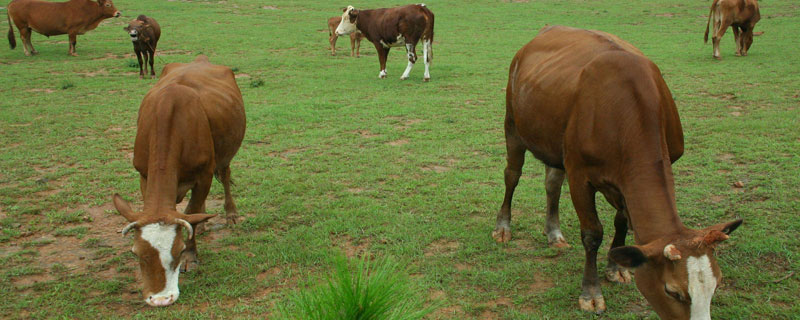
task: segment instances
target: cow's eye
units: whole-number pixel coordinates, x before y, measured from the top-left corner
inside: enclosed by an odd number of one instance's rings
[[[686,298],[680,293],[676,291],[672,291],[670,288],[665,285],[664,288],[666,294],[676,300],[680,302],[686,302]]]

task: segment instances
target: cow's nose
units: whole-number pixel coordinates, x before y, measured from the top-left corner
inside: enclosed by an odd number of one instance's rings
[[[115,17],[120,17],[121,16],[121,12],[117,11],[114,16]]]
[[[173,295],[168,295],[170,296],[156,297],[152,297],[154,296],[149,297],[146,301],[150,306],[159,307],[168,306],[172,304],[175,300]]]

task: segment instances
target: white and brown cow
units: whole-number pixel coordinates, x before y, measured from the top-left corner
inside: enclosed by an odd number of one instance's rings
[[[122,231],[123,235],[130,231],[135,233],[133,252],[138,256],[143,280],[143,294],[146,303],[152,306],[166,306],[175,302],[179,297],[178,281],[180,269],[188,270],[189,264],[198,262],[193,228],[215,215],[205,214],[205,201],[215,175],[224,185],[225,201],[224,206],[229,223],[235,222],[236,210],[230,191],[231,178],[230,163],[240,146],[244,136],[246,123],[242,96],[230,68],[209,63],[207,57],[201,56],[191,63],[173,63],[166,65],[157,84],[146,94],[140,106],[134,150],[133,165],[140,174],[140,186],[144,202],[142,211],[134,212],[128,203],[116,194],[113,198],[116,209],[130,222]],[[183,214],[176,210],[176,203],[180,203],[191,188],[192,196]],[[185,244],[181,233],[182,228],[188,234]]]
[[[370,41],[374,44],[377,50],[380,64],[379,78],[386,78],[386,61],[390,48],[394,47],[405,46],[408,58],[408,65],[400,79],[404,80],[408,78],[412,68],[417,59],[415,48],[420,39],[423,44],[423,54],[425,66],[423,81],[430,81],[429,67],[432,60],[432,46],[434,31],[434,14],[423,4],[418,4],[392,8],[385,8],[369,10],[359,10],[350,5],[344,9],[341,22],[335,31],[339,36],[359,31]]]

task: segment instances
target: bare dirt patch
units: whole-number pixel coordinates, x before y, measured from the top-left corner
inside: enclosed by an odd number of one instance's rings
[[[28,92],[37,92],[52,93],[56,91],[54,89],[46,88],[34,88],[26,90]]]
[[[235,74],[235,76],[236,79],[243,78],[249,78],[250,76],[249,74],[245,73],[239,73]]]
[[[307,148],[291,148],[281,151],[274,151],[267,153],[268,156],[273,157],[277,157],[281,158],[285,160],[289,160],[289,156],[303,151]]]
[[[341,248],[344,252],[347,257],[350,258],[363,256],[368,250],[370,246],[370,239],[354,239],[350,236],[345,234],[346,235],[340,235],[331,239],[332,243]]]
[[[77,72],[75,73],[83,77],[88,77],[105,76],[109,74],[107,70],[103,69],[98,69],[100,70],[91,71]]]
[[[460,248],[460,243],[457,241],[445,239],[440,239],[433,242],[426,247],[424,251],[424,255],[429,257],[432,256],[450,255],[456,252]]]
[[[372,132],[368,130],[353,130],[355,131],[350,131],[346,133],[357,134],[364,138],[372,138],[380,136],[380,134],[377,134]]]
[[[386,144],[393,146],[398,146],[407,144],[410,142],[406,139],[398,139],[400,140],[391,141]]]

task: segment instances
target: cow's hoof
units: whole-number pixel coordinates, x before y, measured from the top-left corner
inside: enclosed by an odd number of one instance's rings
[[[141,73],[139,76],[140,79],[144,79],[144,77]]]
[[[632,280],[632,276],[629,270],[625,268],[617,266],[618,267],[612,267],[606,270],[606,276],[607,280],[611,282],[615,282],[625,284],[631,283]]]
[[[400,80],[406,80],[409,78],[407,77],[400,77]]]
[[[571,247],[566,241],[563,237],[557,237],[556,239],[550,240],[549,238],[548,242],[549,246],[553,248],[559,249],[564,248],[569,248]]]
[[[239,215],[234,213],[232,213],[226,215],[226,220],[227,224],[236,224],[239,217]]]
[[[34,50],[30,53],[33,55],[37,55],[40,53],[38,51]]]
[[[498,243],[508,243],[511,239],[511,232],[509,227],[503,226],[498,226],[492,233],[492,238]]]
[[[430,78],[423,78],[423,82],[429,82],[430,80]]]
[[[73,53],[69,53],[70,56],[77,57],[78,55],[79,54]]]
[[[24,52],[25,56],[31,56],[33,55],[29,52],[25,52],[25,54]]]
[[[722,60],[721,56],[713,56],[714,59],[718,60]]]
[[[187,251],[182,253],[181,258],[181,263],[180,272],[183,273],[191,271],[197,268],[200,262],[197,258],[196,252]]]
[[[582,311],[594,313],[599,315],[603,313],[606,309],[604,299],[602,295],[593,298],[580,296],[579,300],[579,304]]]

